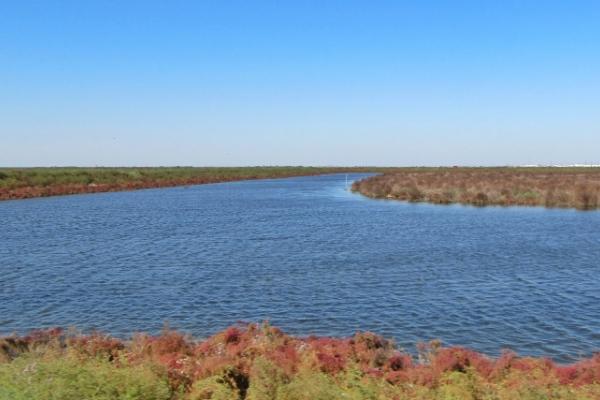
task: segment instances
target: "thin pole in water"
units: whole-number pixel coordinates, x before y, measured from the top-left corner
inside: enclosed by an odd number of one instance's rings
[[[345,177],[345,189],[348,190],[348,174],[346,174]]]

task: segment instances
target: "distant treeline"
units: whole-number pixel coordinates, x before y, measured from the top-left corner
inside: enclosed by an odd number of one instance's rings
[[[600,398],[600,354],[569,365],[559,365],[546,358],[520,357],[510,351],[497,358],[491,358],[463,347],[443,347],[435,341],[418,345],[418,355],[412,355],[398,349],[392,341],[371,333],[358,333],[348,338],[292,337],[265,323],[235,326],[204,340],[198,341],[174,331],[166,330],[159,336],[139,334],[125,341],[98,333],[83,335],[58,329],[33,332],[29,336],[0,338],[0,399],[13,400],[204,400],[487,400],[560,400],[596,400]]]
[[[508,206],[515,205],[572,208],[583,210],[596,209],[600,207],[600,168],[568,168],[550,167],[514,168],[441,168],[397,169],[353,183],[352,190],[372,198],[381,198],[401,200],[412,202],[426,202],[440,204],[460,203],[480,206],[493,205]]]
[[[275,178],[343,172],[363,172],[383,169],[379,168],[347,167],[307,167],[285,166],[283,167],[142,167],[117,168],[107,167],[85,168],[63,167],[41,168],[0,168],[0,200],[83,193],[129,190],[158,187],[190,185],[252,179]]]

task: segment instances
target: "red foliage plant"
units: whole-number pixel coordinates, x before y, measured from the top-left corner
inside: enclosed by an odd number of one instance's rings
[[[82,355],[96,357],[103,356],[112,361],[125,347],[124,343],[120,340],[98,333],[94,333],[90,335],[71,338],[68,341],[69,346],[78,350]]]
[[[420,354],[418,359],[398,350],[393,342],[372,333],[359,333],[349,338],[313,337],[302,338],[289,336],[267,324],[249,324],[229,328],[200,342],[177,332],[166,330],[159,336],[138,335],[128,342],[96,333],[89,335],[69,336],[61,330],[36,331],[23,338],[14,337],[0,338],[0,360],[8,361],[37,346],[54,346],[59,349],[74,349],[84,356],[94,357],[102,356],[118,365],[123,357],[131,364],[152,362],[165,369],[171,385],[174,389],[188,387],[196,380],[215,375],[230,377],[239,387],[245,387],[252,378],[253,364],[257,358],[269,360],[288,377],[292,377],[302,368],[309,368],[334,376],[353,367],[372,377],[380,377],[395,385],[407,383],[435,387],[441,383],[446,373],[462,373],[472,371],[485,381],[494,382],[518,383],[520,379],[540,379],[565,385],[581,386],[600,382],[600,353],[571,365],[557,365],[546,358],[519,357],[511,352],[505,352],[496,360],[469,349],[458,347],[443,348],[437,341],[419,346]]]

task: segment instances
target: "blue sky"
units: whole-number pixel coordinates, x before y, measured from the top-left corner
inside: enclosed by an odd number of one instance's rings
[[[0,6],[0,166],[97,165],[486,165],[600,162],[600,1],[478,1],[189,1],[38,1],[4,1]]]

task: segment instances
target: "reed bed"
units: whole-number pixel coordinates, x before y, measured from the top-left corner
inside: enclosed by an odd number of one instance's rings
[[[491,358],[463,347],[443,347],[436,341],[418,345],[418,355],[411,355],[397,348],[392,341],[369,332],[359,333],[347,338],[311,337],[292,337],[268,323],[233,326],[204,340],[197,340],[167,329],[159,336],[137,334],[125,341],[97,333],[83,335],[58,329],[38,331],[24,337],[13,336],[0,339],[0,400],[138,399],[151,400],[313,400],[350,399],[354,400],[451,399],[469,400],[562,399],[600,399],[600,354],[570,365],[558,365],[546,358],[520,357],[508,351],[498,358]]]
[[[600,168],[426,168],[421,169],[399,169],[356,182],[352,185],[352,190],[372,198],[382,198],[416,202],[425,202],[439,204],[459,203],[480,206],[494,205],[505,206],[538,206],[568,208],[574,208],[582,210],[591,210],[600,208]]]

